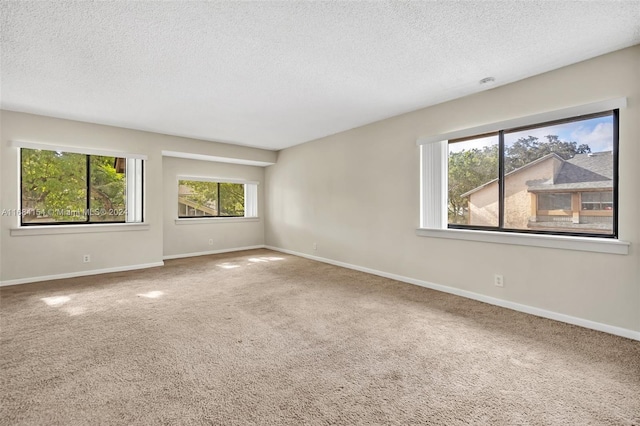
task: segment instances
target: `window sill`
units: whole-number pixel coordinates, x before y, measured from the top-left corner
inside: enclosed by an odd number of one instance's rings
[[[261,219],[258,217],[204,217],[200,218],[183,218],[175,219],[175,225],[211,224],[216,223],[223,223],[246,222],[257,222]]]
[[[432,229],[420,228],[416,230],[416,235],[426,237],[452,239],[482,242],[561,249],[627,255],[629,252],[630,243],[614,239],[585,237],[565,236],[498,232],[474,230],[444,229]]]
[[[10,236],[17,236],[50,235],[65,234],[94,233],[109,232],[132,231],[144,231],[149,230],[149,223],[118,223],[116,224],[90,224],[68,225],[29,226],[24,226],[10,229]]]

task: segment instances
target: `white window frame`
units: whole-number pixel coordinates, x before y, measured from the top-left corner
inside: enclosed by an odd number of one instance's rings
[[[135,231],[150,229],[148,225],[144,220],[143,214],[145,201],[145,169],[143,163],[148,157],[143,154],[75,146],[70,146],[23,140],[11,140],[8,145],[19,150],[24,148],[29,149],[66,152],[79,154],[125,158],[127,163],[127,170],[134,170],[126,173],[126,188],[127,215],[124,223],[87,223],[44,225],[21,225],[20,217],[16,217],[16,226],[10,229],[10,236],[42,235],[103,232],[130,230]],[[17,160],[17,178],[18,186],[16,207],[21,205],[22,190],[19,186],[21,181],[20,175],[22,166],[21,161],[21,156],[18,151]]]
[[[627,98],[617,98],[543,113],[479,126],[421,138],[417,140],[420,150],[420,226],[416,231],[417,236],[497,243],[607,253],[628,255],[630,243],[618,239],[606,238],[532,234],[513,232],[488,231],[467,229],[449,229],[447,224],[448,160],[448,141],[476,135],[496,132],[502,129],[520,127],[596,113],[603,111],[626,108]]]
[[[236,222],[259,221],[258,210],[258,188],[259,182],[242,179],[204,176],[178,175],[176,181],[176,188],[178,187],[179,181],[184,180],[219,183],[230,183],[243,184],[244,188],[244,197],[245,202],[244,209],[244,217],[215,217],[211,216],[207,217],[179,217],[179,213],[176,209],[176,214],[175,223],[180,225],[184,224]]]

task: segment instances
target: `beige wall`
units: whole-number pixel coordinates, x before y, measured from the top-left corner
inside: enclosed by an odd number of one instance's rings
[[[6,111],[0,111],[0,164],[1,186],[0,197],[2,209],[19,209],[19,192],[18,149],[9,146],[10,140],[22,140],[69,146],[97,148],[144,154],[148,156],[145,171],[145,220],[149,225],[149,230],[137,231],[17,236],[10,236],[10,229],[18,226],[19,220],[16,216],[0,216],[0,281],[4,282],[37,277],[81,273],[104,269],[123,268],[162,262],[163,254],[163,224],[164,210],[163,165],[162,150],[182,151],[202,155],[225,157],[236,160],[263,161],[275,162],[276,154],[270,151],[212,142],[208,142],[119,128]],[[229,237],[215,246],[220,249],[232,248],[245,243],[244,229],[237,229],[240,236],[236,239]],[[169,237],[176,242],[173,246],[189,251],[193,249],[191,245],[182,243],[175,233]],[[82,263],[83,254],[91,254],[91,263]]]
[[[259,167],[165,157],[163,161],[163,228],[164,232],[163,241],[163,251],[165,256],[170,256],[194,253],[199,253],[260,245],[264,245],[264,221],[261,216],[258,221],[237,219],[232,222],[214,219],[205,224],[198,221],[182,221],[176,224],[178,191],[177,176],[184,175],[191,176],[236,179],[259,182],[258,187],[258,211],[260,216],[264,203],[264,167]],[[209,244],[209,240],[213,240],[213,245]]]
[[[386,120],[281,151],[277,164],[266,169],[266,243],[273,246],[451,287],[622,328],[640,331],[640,223],[637,216],[640,209],[640,102],[640,45],[509,85]],[[619,255],[420,237],[414,233],[419,223],[419,154],[416,138],[626,95],[629,105],[620,114],[620,237],[632,243],[629,255]],[[504,274],[505,288],[493,286],[494,273]]]

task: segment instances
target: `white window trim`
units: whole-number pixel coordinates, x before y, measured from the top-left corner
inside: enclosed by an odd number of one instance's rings
[[[206,224],[210,224],[231,223],[252,222],[256,222],[260,221],[260,217],[195,217],[191,218],[178,218],[174,221],[176,225],[185,225]]]
[[[514,245],[538,247],[561,249],[603,253],[628,255],[630,243],[616,239],[536,234],[528,234],[513,232],[487,231],[456,229],[432,229],[420,228],[416,230],[416,235],[424,237],[439,238]]]
[[[134,231],[146,231],[150,229],[149,223],[114,223],[112,224],[89,224],[67,225],[59,225],[37,226],[38,225],[24,226],[9,229],[11,237],[18,236],[50,235],[63,234],[73,234],[94,233],[111,232]]]
[[[420,147],[420,227],[415,231],[418,236],[515,245],[562,249],[617,254],[628,255],[630,243],[619,239],[557,235],[548,235],[498,231],[490,231],[459,229],[449,229],[447,222],[447,196],[448,188],[447,175],[447,146],[449,140],[493,132],[500,130],[541,123],[626,107],[627,102],[625,97],[563,109],[450,132],[437,135],[418,138],[417,143]]]

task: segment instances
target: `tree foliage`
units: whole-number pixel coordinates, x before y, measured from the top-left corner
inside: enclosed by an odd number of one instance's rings
[[[90,156],[91,165],[90,208],[91,208],[93,221],[125,221],[126,202],[125,197],[125,173],[118,173],[114,167],[115,157]]]
[[[244,216],[244,184],[224,183],[220,183],[220,216]]]
[[[468,197],[461,197],[467,192],[493,180],[498,178],[498,145],[493,145],[480,148],[476,148],[449,153],[448,162],[448,223],[468,224],[468,213],[467,209]],[[577,154],[587,153],[591,152],[590,146],[572,141],[561,141],[557,135],[546,135],[546,141],[540,141],[538,137],[531,136],[520,138],[509,146],[505,146],[505,174],[515,170],[540,158],[551,153],[555,153],[566,160],[573,158]]]
[[[573,158],[577,154],[590,153],[592,149],[586,144],[579,145],[575,142],[561,141],[557,135],[548,135],[544,137],[548,140],[541,142],[537,137],[531,136],[524,138],[520,138],[510,146],[505,148],[505,173],[508,173],[542,157],[551,153],[554,153],[566,160]]]
[[[449,154],[448,175],[448,213],[449,223],[467,223],[467,211],[468,198],[461,195],[498,177],[498,145],[492,145],[486,146],[481,149],[475,148],[458,152],[453,152]]]
[[[220,216],[244,216],[244,184],[224,183],[184,180],[180,180],[179,185],[190,189],[188,193],[180,196],[184,199],[190,201],[195,204],[197,208],[203,208],[214,212],[207,215]]]
[[[114,167],[114,157],[90,156],[90,185],[87,185],[87,156],[82,154],[30,149],[21,149],[22,209],[30,212],[24,221],[51,222],[81,222],[87,220],[87,215],[91,212],[91,221],[124,221],[125,203],[125,174],[117,173]],[[86,205],[88,197],[90,204]]]

